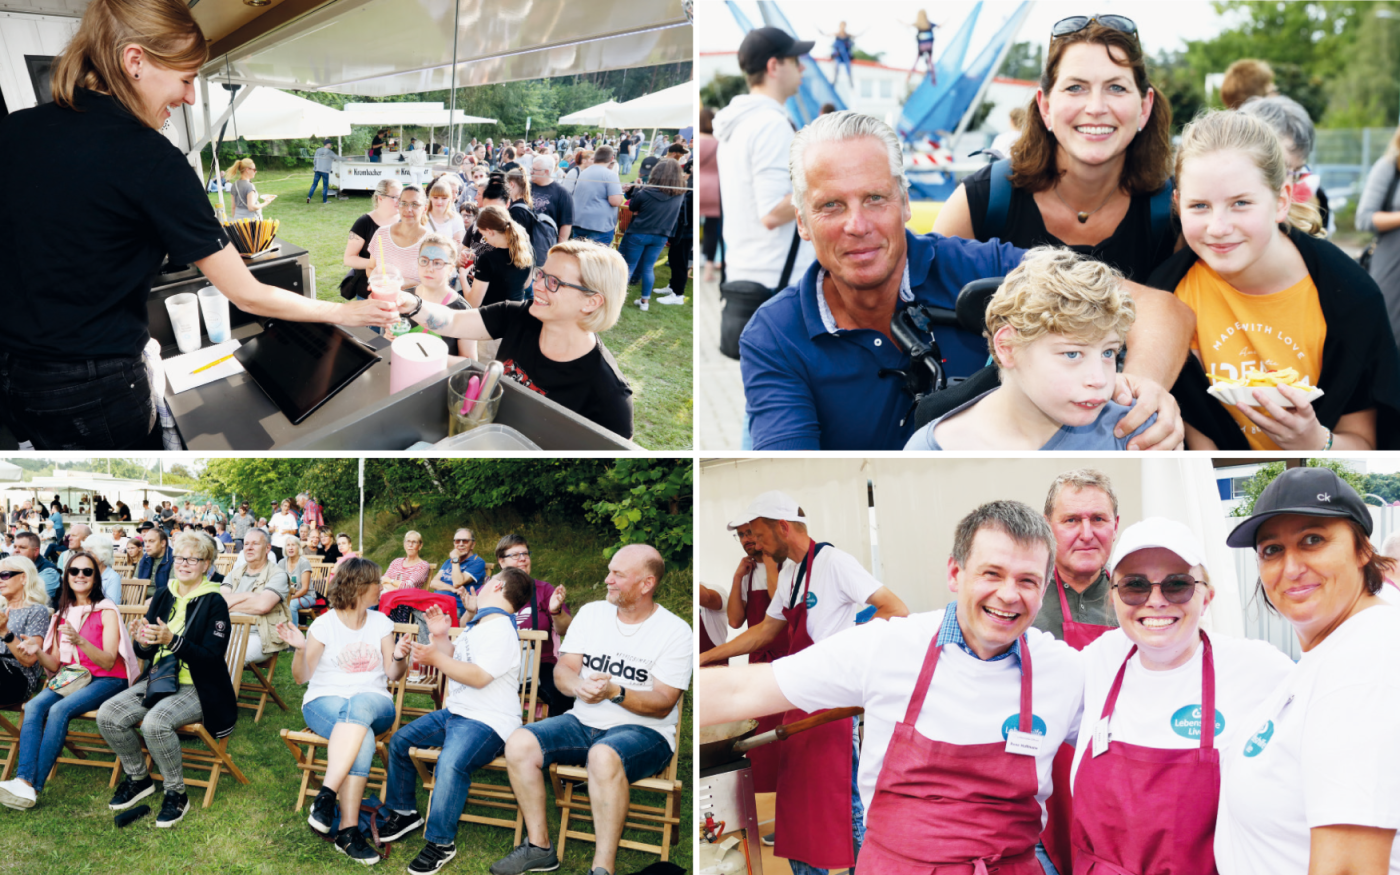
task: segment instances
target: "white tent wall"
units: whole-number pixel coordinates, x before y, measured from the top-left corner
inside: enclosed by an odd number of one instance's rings
[[[604,110],[600,124],[609,128],[648,128],[677,129],[694,124],[697,113],[695,107],[695,83],[690,81],[649,94]]]
[[[78,17],[12,12],[2,12],[0,16],[0,89],[8,112],[35,106],[37,101],[30,73],[25,60],[26,55],[55,56],[62,52],[79,24]],[[50,4],[59,11],[65,6],[78,6],[72,15],[81,16],[84,4],[76,1],[66,4],[57,1]]]

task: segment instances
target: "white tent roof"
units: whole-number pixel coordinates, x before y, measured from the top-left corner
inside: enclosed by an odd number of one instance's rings
[[[373,97],[449,89],[452,85],[455,41],[457,87],[463,87],[689,61],[693,54],[693,31],[681,0],[594,0],[585,4],[566,0],[526,0],[510,3],[485,3],[475,0],[342,0],[324,5],[210,59],[200,72],[212,81],[229,75],[233,81],[305,90],[322,90]]]
[[[602,124],[604,112],[609,108],[622,105],[615,101],[610,99],[603,103],[560,117],[557,124],[586,125],[598,125]]]
[[[316,137],[349,136],[351,122],[342,111],[272,88],[257,87],[236,108],[227,128],[227,138],[231,140],[237,135],[249,140],[294,139]],[[211,117],[217,134],[219,117],[227,110],[232,94],[219,85],[211,83],[209,90]],[[204,118],[202,106],[197,102],[192,112],[196,138],[203,138]],[[197,88],[197,101],[201,99]]]
[[[496,119],[465,115],[459,110],[454,114],[440,102],[407,102],[403,103],[348,103],[344,105],[343,114],[351,124],[391,126],[445,126],[450,123],[461,124],[496,124]]]
[[[22,469],[18,466],[0,459],[0,481],[22,481],[23,478]]]
[[[604,111],[600,124],[610,128],[680,128],[693,124],[695,116],[695,85],[693,81],[680,84],[615,106]]]

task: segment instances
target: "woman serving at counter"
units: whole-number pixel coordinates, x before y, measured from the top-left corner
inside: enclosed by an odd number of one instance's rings
[[[52,230],[67,225],[70,197],[34,197],[23,212],[0,217],[0,230],[12,253],[3,301],[9,330],[0,357],[0,405],[39,449],[160,448],[154,394],[141,355],[149,339],[147,308],[154,275],[166,254],[175,263],[193,264],[240,309],[259,316],[350,325],[389,325],[398,319],[391,306],[378,301],[320,302],[257,281],[229,242],[187,160],[159,131],[179,104],[193,104],[196,72],[208,55],[206,39],[181,0],[150,0],[140,3],[94,0],[52,72],[53,103],[12,113],[0,121],[0,155],[15,162],[28,158],[28,144],[55,140],[69,144],[81,166],[114,160],[124,171],[84,182],[82,196],[94,211],[79,244]]]

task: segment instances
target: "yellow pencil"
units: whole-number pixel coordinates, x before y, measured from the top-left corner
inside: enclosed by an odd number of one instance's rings
[[[195,369],[190,374],[197,374],[214,367],[236,357],[232,354],[229,354],[210,363]]]

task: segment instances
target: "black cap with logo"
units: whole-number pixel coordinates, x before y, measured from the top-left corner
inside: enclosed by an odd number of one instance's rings
[[[737,56],[740,67],[747,76],[765,69],[769,58],[782,58],[797,57],[809,53],[815,45],[815,41],[799,41],[782,29],[775,27],[762,27],[750,31],[745,37],[738,51]]]
[[[1346,518],[1355,520],[1369,536],[1373,528],[1372,518],[1360,495],[1337,474],[1328,468],[1305,467],[1285,470],[1258,496],[1251,516],[1230,533],[1227,539],[1228,546],[1236,548],[1254,548],[1258,529],[1269,518],[1283,514],[1294,514],[1308,516]]]

